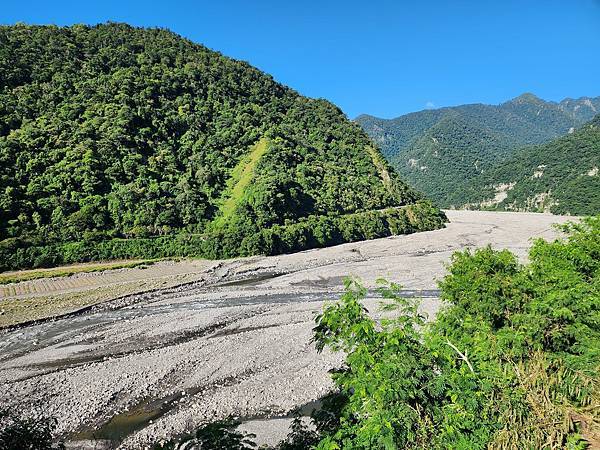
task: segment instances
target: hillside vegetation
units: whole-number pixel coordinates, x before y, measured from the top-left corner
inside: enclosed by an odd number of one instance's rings
[[[468,207],[523,211],[544,211],[558,214],[591,215],[600,213],[600,114],[592,121],[573,133],[543,145],[523,148],[517,151],[509,159],[474,179],[467,187],[465,193],[456,196],[457,200],[466,200]]]
[[[364,132],[329,101],[304,98],[246,63],[233,60],[162,29],[141,29],[122,24],[107,24],[90,27],[79,25],[67,27],[17,25],[0,27],[0,270],[98,259],[192,255],[219,257],[288,251],[354,240],[441,227],[445,217],[400,180],[399,176],[379,155]],[[412,204],[409,210],[397,209]]]
[[[384,155],[399,172],[410,183],[443,206],[449,207],[462,205],[466,199],[462,194],[470,181],[506,159],[523,146],[541,144],[566,134],[592,119],[600,110],[600,98],[565,99],[559,103],[544,101],[531,94],[526,94],[499,105],[476,104],[422,111],[387,120],[365,115],[355,119],[382,149]]]

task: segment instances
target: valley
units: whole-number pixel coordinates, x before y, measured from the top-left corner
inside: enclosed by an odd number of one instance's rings
[[[104,2],[76,5],[58,0],[50,5],[6,5],[0,25],[0,450],[285,450],[600,449],[600,98],[597,94],[598,3],[511,6],[498,2],[382,2],[374,6],[296,2],[157,2]]]
[[[573,219],[549,214],[460,211],[445,211],[450,222],[442,229],[269,257],[262,256],[212,261],[198,260],[164,261],[148,266],[22,282],[2,288],[0,304],[30,302],[30,310],[64,300],[60,309],[49,309],[38,317],[69,315],[31,325],[6,328],[0,333],[0,402],[28,413],[58,417],[58,433],[77,448],[90,448],[93,440],[133,449],[190,430],[200,424],[233,415],[243,420],[243,427],[257,434],[259,442],[272,443],[286,436],[292,410],[303,407],[303,412],[334,388],[328,371],[343,364],[343,355],[326,351],[318,355],[311,340],[315,314],[321,310],[324,301],[335,299],[342,290],[344,276],[358,277],[371,289],[380,276],[403,285],[402,295],[422,297],[421,309],[431,318],[441,306],[436,283],[444,274],[453,251],[490,245],[499,249],[509,249],[523,260],[533,238],[552,239],[560,235],[551,225]],[[378,297],[369,293],[366,303],[369,312],[377,317]],[[23,321],[4,312],[4,325]],[[79,305],[72,302],[73,296],[85,300]]]
[[[397,171],[413,186],[443,207],[548,212],[557,214],[592,215],[599,211],[596,196],[598,181],[594,169],[598,164],[599,152],[597,134],[600,106],[600,97],[567,98],[559,102],[546,101],[528,92],[498,105],[470,104],[419,111],[388,120],[364,114],[354,119],[381,148],[383,154]],[[501,187],[517,181],[516,189],[508,194],[509,199],[493,200]],[[538,169],[547,166],[549,170],[542,173]]]

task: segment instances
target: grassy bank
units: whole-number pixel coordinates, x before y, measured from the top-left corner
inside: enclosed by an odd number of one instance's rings
[[[0,285],[45,278],[70,276],[79,273],[88,273],[109,270],[128,268],[133,268],[152,264],[157,260],[130,260],[128,261],[116,261],[96,263],[84,263],[68,266],[64,266],[52,268],[44,268],[28,270],[14,271],[0,273]]]

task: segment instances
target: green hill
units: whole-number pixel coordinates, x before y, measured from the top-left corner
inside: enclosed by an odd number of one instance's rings
[[[544,101],[531,94],[525,94],[500,105],[476,104],[422,111],[387,120],[364,115],[355,119],[381,148],[384,155],[406,180],[443,206],[455,206],[455,202],[462,203],[464,199],[460,197],[470,180],[509,157],[516,150],[524,146],[544,143],[563,135],[592,119],[600,110],[600,98],[565,99],[559,103]]]
[[[508,210],[543,211],[561,214],[586,215],[595,215],[600,213],[600,115],[576,131],[546,144],[521,149],[514,153],[511,158],[474,179],[466,188],[464,195],[460,195],[461,200],[466,199],[469,207]]]
[[[443,215],[400,180],[398,174],[388,166],[361,128],[347,119],[339,109],[325,100],[305,98],[244,62],[233,60],[163,29],[144,29],[113,23],[90,27],[81,25],[69,27],[15,25],[0,27],[0,270],[96,259],[190,255],[225,257],[262,253],[276,253],[443,226]]]

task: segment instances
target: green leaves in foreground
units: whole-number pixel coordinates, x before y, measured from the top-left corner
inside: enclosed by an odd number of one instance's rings
[[[210,423],[199,428],[193,433],[167,442],[156,444],[153,449],[158,450],[195,449],[210,450],[250,450],[258,448],[253,439],[256,435],[243,433],[236,430],[236,428],[240,423],[228,418],[227,420]]]
[[[60,450],[65,448],[61,442],[54,442],[53,435],[55,431],[57,423],[55,419],[51,418],[40,418],[22,417],[15,411],[4,409],[0,409],[0,450],[16,450],[20,449],[33,450]]]
[[[600,385],[598,376],[600,361],[600,218],[591,218],[567,228],[568,240],[551,242],[537,241],[530,251],[530,264],[522,265],[512,253],[489,248],[456,253],[440,286],[443,300],[448,303],[433,323],[425,324],[413,300],[401,298],[398,285],[381,284],[378,292],[402,313],[396,318],[375,321],[361,303],[368,292],[355,281],[347,281],[346,292],[338,302],[326,306],[315,327],[315,340],[318,349],[344,350],[347,354],[346,366],[333,375],[334,381],[348,401],[342,409],[338,429],[324,436],[317,449],[342,449],[449,448],[456,449],[501,448],[586,448],[588,442],[597,442],[600,435]]]

